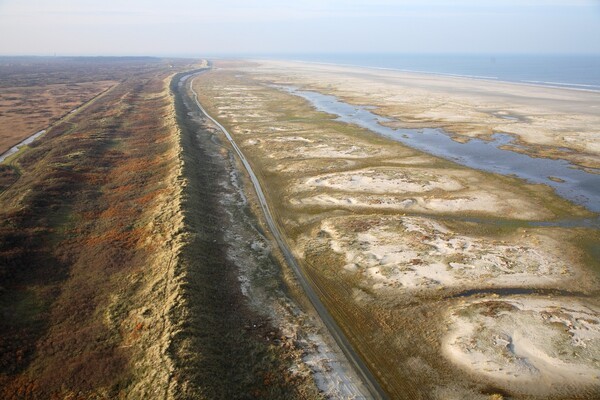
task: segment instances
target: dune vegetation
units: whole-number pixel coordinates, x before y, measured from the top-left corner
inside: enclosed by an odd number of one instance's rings
[[[191,119],[190,99],[179,82],[184,72],[205,69],[207,63],[190,60],[118,59],[92,66],[99,79],[109,79],[113,86],[77,111],[46,127],[47,133],[2,164],[0,187],[0,393],[2,399],[97,398],[209,398],[321,398],[310,369],[302,360],[309,342],[300,342],[302,313],[285,294],[279,261],[272,254],[247,205],[234,200],[244,194],[230,182],[236,172],[232,156],[216,140],[196,109]],[[40,66],[28,72],[37,77],[43,73],[60,81],[60,66],[50,66],[43,72]],[[84,67],[73,80],[92,79]],[[79,71],[78,60],[66,60],[70,71]],[[265,250],[253,252],[240,237]],[[26,81],[26,76],[13,75],[13,82]],[[247,271],[243,291],[241,270]],[[295,320],[282,331],[283,321]]]
[[[338,93],[349,89],[369,95],[371,86],[357,80],[358,72],[337,75],[328,87],[319,73],[322,67],[299,63],[282,67],[276,62],[221,62],[211,72],[198,77],[194,84],[204,107],[230,131],[261,182],[273,214],[299,262],[332,314],[392,398],[541,398],[595,398],[600,391],[598,383],[600,344],[598,290],[597,229],[592,226],[562,224],[594,217],[594,213],[558,197],[548,186],[530,184],[520,179],[475,170],[426,154],[319,111],[307,101],[280,88],[285,85],[300,85],[307,89]],[[389,85],[397,81],[386,75],[376,84]],[[370,105],[360,101],[349,104]]]
[[[11,161],[16,180],[0,194],[0,270],[2,285],[0,295],[3,317],[0,323],[1,369],[0,384],[3,398],[41,398],[77,396],[90,397],[116,397],[124,390],[137,387],[145,379],[167,379],[169,364],[163,360],[165,350],[152,348],[164,344],[166,297],[156,292],[156,286],[164,287],[173,243],[169,241],[178,227],[173,225],[177,193],[178,155],[177,132],[168,85],[171,72],[165,63],[132,62],[138,71],[122,75],[115,71],[122,82],[78,113],[54,126]],[[154,371],[147,369],[147,362],[152,362]]]

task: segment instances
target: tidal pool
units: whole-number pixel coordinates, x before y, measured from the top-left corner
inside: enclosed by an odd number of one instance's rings
[[[400,129],[388,127],[381,124],[395,121],[377,115],[370,111],[372,107],[351,105],[341,101],[334,96],[299,89],[292,86],[275,86],[279,89],[301,97],[309,101],[317,110],[335,115],[338,121],[354,124],[427,153],[444,158],[475,169],[506,175],[513,175],[532,183],[548,185],[554,189],[559,196],[581,205],[594,212],[600,212],[600,174],[590,173],[575,167],[569,161],[558,159],[536,158],[520,153],[500,148],[515,141],[511,135],[497,133],[493,135],[491,140],[472,139],[465,143],[460,143],[452,139],[450,135],[441,129]]]

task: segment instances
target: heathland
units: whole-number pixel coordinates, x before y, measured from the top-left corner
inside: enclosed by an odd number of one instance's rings
[[[197,78],[194,84],[201,102],[232,134],[260,180],[278,225],[305,271],[348,338],[370,366],[392,398],[595,398],[600,392],[600,306],[598,302],[598,256],[600,237],[597,227],[576,222],[598,217],[592,212],[559,197],[548,186],[531,184],[515,177],[481,172],[416,150],[319,111],[307,101],[282,89],[282,85],[333,95],[354,106],[372,106],[375,113],[394,120],[394,126],[443,128],[459,142],[500,132],[515,136],[518,150],[536,156],[563,158],[592,173],[600,163],[597,145],[598,94],[585,92],[310,64],[263,62],[220,62],[215,69]]]
[[[0,396],[5,399],[30,398],[226,398],[245,397],[278,398],[319,397],[308,367],[295,361],[302,353],[296,343],[294,324],[285,333],[270,324],[268,316],[251,311],[238,281],[238,265],[228,259],[225,238],[228,214],[220,201],[234,192],[223,184],[229,180],[228,154],[210,140],[212,133],[199,122],[191,122],[177,84],[180,72],[206,68],[206,62],[144,58],[87,59],[6,59],[0,68],[1,84],[28,100],[22,107],[7,107],[1,116],[11,121],[21,137],[43,128],[47,133],[8,160],[3,168],[0,210]],[[266,253],[253,253],[274,292],[278,288],[277,262]],[[54,112],[41,118],[35,111],[36,104]],[[80,110],[59,118],[72,107]],[[30,126],[26,120],[30,115],[36,122]],[[210,149],[198,147],[210,142]],[[247,252],[242,241],[237,246]]]
[[[77,109],[43,121],[32,115],[40,125],[20,131],[21,137],[43,128],[46,133],[5,161],[0,184],[0,397],[8,399],[89,398],[190,398],[221,399],[244,398],[298,399],[353,396],[361,392],[360,383],[310,307],[264,227],[234,157],[192,99],[189,83],[194,75],[208,68],[207,61],[140,58],[78,59],[12,58],[0,70],[1,81],[7,88],[39,86],[42,81],[56,86],[39,102],[56,105],[59,110]],[[3,116],[16,121],[26,117],[20,107],[8,107]],[[85,82],[110,82],[108,90],[92,94]],[[39,91],[22,92],[27,99]]]
[[[550,187],[470,168],[427,154],[317,110],[311,103],[283,88],[292,86],[334,96],[357,108],[364,106],[387,119],[386,125],[404,128],[442,128],[459,143],[501,132],[516,138],[510,149],[539,157],[560,158],[593,174],[599,167],[597,93],[300,63],[219,61],[212,69],[206,61],[145,58],[28,58],[0,58],[0,120],[10,133],[0,132],[5,148],[40,130],[47,131],[0,166],[0,398],[92,398],[349,398],[366,392],[308,302],[267,227],[252,186],[230,144],[198,108],[191,85],[203,107],[230,132],[259,179],[275,221],[304,272],[339,325],[391,398],[440,399],[594,399],[600,395],[600,306],[598,298],[600,239],[596,213],[558,196]]]
[[[97,62],[104,73],[94,76],[95,65],[93,60],[71,62],[41,59],[22,61],[23,66],[2,66],[2,85],[9,88],[33,86],[34,92],[22,91],[22,95],[36,95],[41,82],[50,82],[52,89],[39,101],[56,105],[59,112],[45,120],[32,116],[38,124],[46,123],[95,94],[86,89],[87,82],[111,82],[112,88],[78,111],[52,125],[43,136],[10,160],[3,190],[0,194],[0,306],[2,310],[0,325],[1,398],[116,397],[123,389],[135,393],[165,387],[159,381],[169,379],[169,365],[165,360],[164,339],[168,298],[163,291],[170,278],[167,272],[174,244],[170,241],[177,229],[177,210],[173,205],[177,197],[178,155],[177,128],[168,84],[171,73],[168,62],[152,59],[105,60]],[[179,61],[176,69],[193,67],[193,61]],[[19,107],[11,119],[27,118]],[[70,96],[83,87],[76,103]],[[33,130],[47,127],[36,125]]]

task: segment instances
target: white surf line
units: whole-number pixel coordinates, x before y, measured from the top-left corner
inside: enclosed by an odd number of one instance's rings
[[[259,181],[243,153],[225,127],[207,113],[198,100],[198,96],[192,86],[194,77],[190,81],[189,87],[194,96],[194,100],[199,110],[222,131],[232,146],[242,162],[250,177],[269,228],[289,265],[295,273],[301,285],[319,316],[336,342],[367,388],[374,399],[384,399],[388,398],[377,380],[364,362],[355,351],[331,315],[323,304],[297,262],[274,221]],[[360,389],[350,382],[345,383],[354,386],[360,393]]]
[[[544,88],[548,88],[570,90],[596,93],[600,93],[600,87],[597,85],[589,85],[565,83],[524,80],[510,80],[492,76],[488,76],[468,75],[438,72],[388,67],[381,67],[356,64],[337,63],[314,61],[308,61],[297,59],[288,59],[250,58],[249,61],[284,62],[340,67],[397,72],[412,74],[455,78],[487,82],[494,82],[524,86]]]

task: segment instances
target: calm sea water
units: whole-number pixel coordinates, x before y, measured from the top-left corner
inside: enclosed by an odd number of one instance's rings
[[[294,55],[264,57],[271,58],[359,66],[448,75],[454,75],[504,81],[561,87],[568,87],[583,90],[600,91],[600,55],[423,55],[389,54],[338,54],[334,55],[318,54],[298,54]]]

